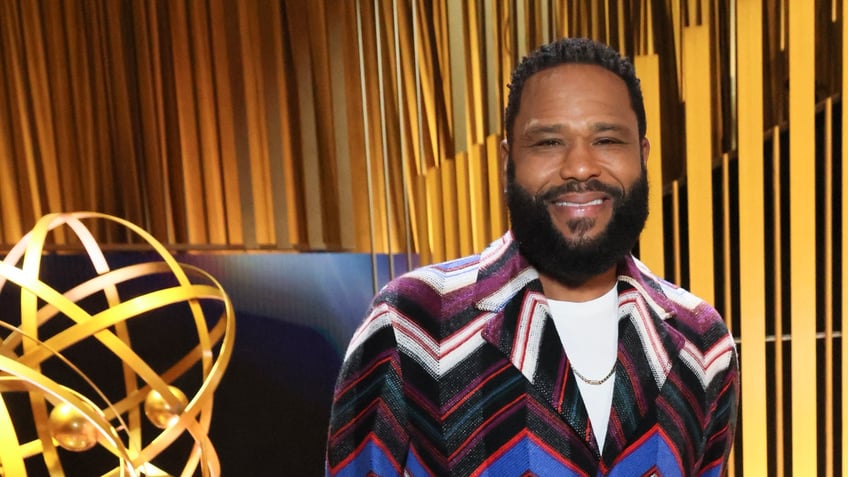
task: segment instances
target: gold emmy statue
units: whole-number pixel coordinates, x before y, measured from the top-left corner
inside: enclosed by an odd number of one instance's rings
[[[0,308],[0,476],[24,476],[35,467],[56,477],[72,471],[66,461],[93,452],[107,460],[100,475],[116,476],[203,475],[220,475],[219,457],[208,437],[214,392],[229,361],[234,343],[234,315],[231,302],[218,282],[205,271],[179,262],[150,234],[130,222],[99,212],[48,214],[0,261],[0,298],[10,295],[17,306]],[[91,274],[67,290],[57,290],[43,280],[42,265],[48,233],[74,233],[86,255]],[[86,224],[91,223],[125,229],[144,240],[155,254],[138,254],[155,259],[113,268]],[[171,324],[180,323],[192,338],[185,351],[172,358],[173,350],[140,345],[139,332],[150,342],[168,334]],[[157,459],[167,448],[170,463],[176,442],[186,442],[184,454],[176,457],[181,470],[163,470]],[[117,371],[104,379],[104,369]],[[154,323],[152,328],[142,326],[147,322]],[[85,270],[73,270],[72,277]]]

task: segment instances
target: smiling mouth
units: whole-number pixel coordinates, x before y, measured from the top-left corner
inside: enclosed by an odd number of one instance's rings
[[[603,199],[597,199],[586,202],[582,202],[560,201],[554,201],[553,204],[559,207],[586,207],[600,205],[603,203]]]

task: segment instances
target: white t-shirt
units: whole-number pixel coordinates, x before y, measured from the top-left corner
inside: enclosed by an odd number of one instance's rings
[[[583,376],[591,380],[601,380],[613,369],[617,361],[618,339],[618,298],[616,286],[600,297],[586,302],[573,302],[548,300],[554,322],[564,348],[573,368]],[[614,374],[602,384],[590,384],[577,377],[577,383],[598,443],[599,449],[603,450],[610,412],[615,378]]]

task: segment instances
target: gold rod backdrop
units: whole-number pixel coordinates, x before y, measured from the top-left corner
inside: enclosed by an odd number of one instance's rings
[[[840,66],[846,61],[846,1],[788,2],[781,0],[561,0],[507,1],[317,0],[304,9],[302,0],[190,0],[135,2],[104,0],[6,0],[0,6],[0,240],[8,248],[46,212],[96,210],[136,222],[175,249],[256,252],[334,251],[371,253],[405,254],[409,263],[431,263],[478,251],[508,228],[502,195],[504,166],[498,156],[509,74],[527,51],[557,36],[585,36],[607,41],[635,61],[647,104],[651,216],[637,252],[653,270],[709,299],[724,313],[740,345],[742,374],[741,427],[730,475],[841,475],[846,467],[848,406],[842,396],[848,346],[839,339],[846,325],[848,168],[839,140],[846,133],[841,100],[848,91]],[[136,239],[107,224],[93,231],[103,244],[132,248]],[[75,247],[74,238],[57,234],[50,247]]]
[[[762,3],[758,0],[740,0],[737,4],[737,44],[750,46],[738,51],[737,88],[739,101],[738,118],[738,171],[739,193],[739,239],[739,250],[764,250],[765,228],[763,135],[762,50]],[[741,369],[766,370],[766,296],[765,253],[741,253],[740,258],[739,290],[741,323],[739,333],[743,339],[744,351],[741,355]],[[767,429],[767,409],[762,404],[762,397],[767,393],[765,372],[750,372],[741,374],[743,393],[740,406],[745,410],[745,426],[758,429]],[[767,433],[763,432],[744,432],[742,437],[744,452],[742,475],[757,475],[766,465],[769,457]]]
[[[814,49],[814,2],[789,2],[789,82],[791,86],[789,93],[789,132],[790,222],[791,316],[791,376],[792,475],[816,474],[818,469],[817,454],[818,431],[817,412],[817,379],[816,318],[817,314],[815,260],[810,259],[816,252],[815,195],[811,192],[816,190],[815,177],[815,113],[814,90],[815,76],[810,74],[815,68],[815,56],[808,53]]]

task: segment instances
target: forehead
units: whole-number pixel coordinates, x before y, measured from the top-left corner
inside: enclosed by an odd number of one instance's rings
[[[578,64],[572,63],[559,65],[539,71],[528,78],[525,83],[519,107],[518,116],[534,115],[538,112],[572,106],[586,106],[593,105],[604,109],[611,114],[625,114],[635,119],[635,113],[632,108],[628,89],[624,80],[614,73],[600,66],[592,64]]]

